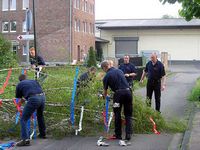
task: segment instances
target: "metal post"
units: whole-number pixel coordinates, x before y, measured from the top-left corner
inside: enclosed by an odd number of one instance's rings
[[[34,42],[35,54],[36,64],[36,68],[38,66],[38,62],[36,58],[37,58],[37,45],[36,36],[36,32],[35,19],[35,0],[32,0],[33,4],[33,24],[34,38]]]
[[[26,61],[28,67],[29,64],[29,40],[26,40],[26,56],[27,54]],[[29,31],[27,27],[26,28],[26,35],[29,35]],[[28,17],[27,14],[28,16],[28,10],[29,10],[27,7],[26,12],[26,17]],[[27,22],[27,18],[26,19]],[[26,22],[26,24],[27,24],[27,23]]]

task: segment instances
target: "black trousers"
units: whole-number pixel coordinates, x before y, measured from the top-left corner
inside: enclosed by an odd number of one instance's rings
[[[156,109],[159,113],[160,112],[161,98],[161,80],[148,80],[147,83],[147,99],[148,97],[149,101],[147,101],[148,106],[151,106],[152,95],[154,91],[155,101]]]
[[[130,90],[127,90],[123,89],[125,90],[120,90],[114,93],[114,102],[113,107],[115,118],[115,134],[117,139],[122,139],[122,127],[121,123],[122,123],[121,119],[121,115],[122,105],[124,109],[124,114],[126,123],[126,127],[125,131],[126,133],[126,137],[130,136],[132,133],[132,101],[132,95]],[[117,107],[115,107],[115,103],[119,103],[119,106]]]

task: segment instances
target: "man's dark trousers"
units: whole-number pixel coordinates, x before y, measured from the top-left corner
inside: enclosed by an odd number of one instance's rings
[[[121,116],[122,105],[123,107],[124,105],[124,113],[126,124],[126,137],[131,135],[132,133],[132,101],[132,95],[130,90],[124,89],[123,90],[119,90],[114,93],[114,102],[112,103],[118,103],[121,105],[118,107],[113,107],[114,112],[115,116],[115,134],[117,139],[121,139],[122,137]]]
[[[30,138],[29,135],[27,128],[27,122],[30,118],[32,114],[33,114],[36,109],[37,111],[37,116],[39,131],[41,136],[45,136],[46,134],[46,129],[44,119],[43,113],[45,105],[45,96],[43,95],[36,95],[28,98],[27,104],[25,106],[23,110],[22,117],[20,121],[21,125],[21,137],[24,141],[25,140]]]
[[[154,93],[155,99],[156,109],[159,113],[160,112],[160,108],[161,96],[161,82],[160,78],[159,80],[148,79],[147,84],[147,98],[151,101],[147,102],[148,106],[151,106],[151,102],[153,91]]]

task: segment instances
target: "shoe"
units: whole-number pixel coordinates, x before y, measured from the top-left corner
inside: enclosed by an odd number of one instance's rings
[[[28,139],[24,140],[20,140],[20,141],[16,143],[16,146],[30,146],[30,140]]]
[[[126,134],[125,140],[129,141],[130,139],[131,141],[131,134]]]
[[[127,146],[126,142],[123,140],[119,140],[119,145],[122,146]]]
[[[132,145],[131,144],[130,140],[125,140],[126,145],[128,146]]]
[[[37,137],[41,139],[47,139],[46,135],[41,135],[40,133]]]

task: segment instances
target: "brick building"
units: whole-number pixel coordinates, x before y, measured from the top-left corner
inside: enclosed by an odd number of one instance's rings
[[[63,63],[72,62],[73,60],[82,61],[83,57],[87,54],[88,50],[91,46],[95,47],[95,37],[94,33],[95,15],[95,0],[35,0],[35,13],[37,49],[38,53],[43,56],[47,63]],[[16,52],[22,62],[26,62],[26,56],[25,52],[26,46],[26,42],[22,40],[17,40],[17,35],[26,35],[26,27],[25,18],[26,8],[33,9],[32,4],[33,0],[1,0],[0,3],[0,25],[1,23],[0,30],[5,37],[11,41],[13,46],[12,49],[15,53]],[[30,46],[33,45],[33,41],[34,40],[30,41]],[[33,27],[32,29],[29,34],[33,34]]]

